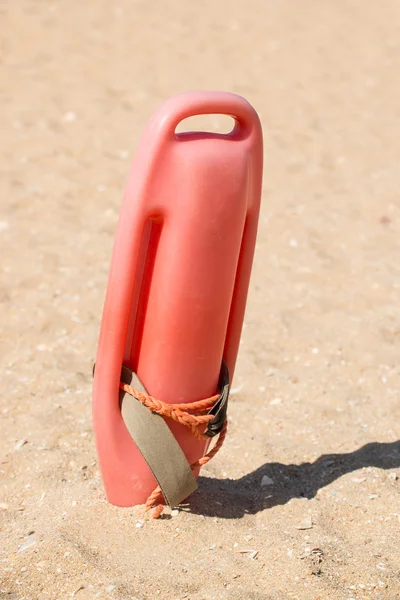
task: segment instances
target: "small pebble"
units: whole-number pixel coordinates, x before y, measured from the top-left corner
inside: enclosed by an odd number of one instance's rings
[[[4,503],[0,503],[0,510],[3,510],[4,511],[8,509],[9,508],[8,504],[3,502]]]
[[[178,509],[175,509],[171,510],[171,516],[174,517],[178,516],[179,515],[179,511]]]
[[[84,585],[80,585],[72,594],[72,598],[73,597],[80,591],[86,588],[85,587]]]
[[[26,443],[27,445],[27,440],[25,439],[18,441],[15,446],[15,450],[20,450]]]
[[[282,403],[282,399],[278,397],[273,399],[272,399],[269,404],[272,405],[278,405]]]
[[[396,481],[398,478],[398,476],[396,472],[390,472],[388,476],[390,480]]]
[[[142,521],[138,521],[137,523],[136,521],[135,527],[138,528],[142,528],[144,524],[144,522]]]
[[[30,538],[26,543],[19,546],[18,549],[18,553],[19,553],[23,552],[36,544],[36,541],[32,538]]]
[[[274,485],[274,481],[269,477],[266,475],[265,474],[262,478],[261,483],[261,487],[270,486],[270,485]]]
[[[311,518],[306,518],[294,527],[299,530],[305,530],[310,529],[314,526],[313,525]]]

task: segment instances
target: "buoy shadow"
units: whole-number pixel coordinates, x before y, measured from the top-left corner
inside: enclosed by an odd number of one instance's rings
[[[231,519],[241,518],[246,514],[255,514],[263,510],[279,505],[283,505],[293,498],[314,498],[318,491],[346,474],[356,471],[364,467],[374,467],[382,469],[395,469],[400,467],[400,440],[392,443],[373,442],[365,445],[353,452],[321,455],[315,462],[298,464],[266,463],[254,471],[237,480],[199,477],[199,489],[190,499],[190,512],[207,516]],[[273,484],[262,487],[261,482],[264,475],[272,480]]]

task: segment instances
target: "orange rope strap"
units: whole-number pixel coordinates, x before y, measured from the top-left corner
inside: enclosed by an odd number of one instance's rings
[[[198,440],[209,440],[208,436],[204,435],[204,426],[214,418],[214,416],[206,413],[211,409],[219,397],[219,393],[209,398],[191,403],[175,404],[168,404],[140,391],[127,384],[121,382],[118,387],[138,400],[151,411],[158,414],[163,417],[170,418],[179,423],[188,427]],[[190,465],[192,471],[208,463],[217,453],[223,445],[227,432],[227,421],[225,421],[223,428],[220,433],[217,442],[213,447],[206,455]],[[162,503],[164,500],[160,487],[158,485],[146,501],[145,510],[147,511],[154,507],[153,519],[157,519],[163,511]]]

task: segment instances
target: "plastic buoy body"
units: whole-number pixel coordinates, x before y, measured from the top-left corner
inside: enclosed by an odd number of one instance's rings
[[[122,363],[136,372],[151,395],[168,403],[192,402],[215,394],[223,358],[233,376],[244,313],[255,244],[261,193],[262,167],[262,133],[257,113],[243,98],[229,93],[200,92],[182,94],[168,100],[154,113],[140,141],[126,189],[116,235],[101,326],[93,388],[93,416],[98,455],[107,497],[116,506],[130,506],[143,503],[156,485],[155,479],[131,438],[122,419],[119,403],[119,385]],[[192,115],[215,113],[230,115],[235,119],[235,128],[228,135],[202,132],[177,134],[175,130],[180,121]],[[200,458],[206,450],[206,441],[197,441],[188,429],[178,424],[167,422],[190,463]]]

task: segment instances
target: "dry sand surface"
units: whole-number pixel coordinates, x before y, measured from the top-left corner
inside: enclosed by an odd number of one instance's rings
[[[0,2],[1,206],[1,489],[0,600],[157,600],[398,600],[400,596],[400,414],[399,410],[400,356],[400,2],[396,0],[247,0],[215,1],[143,0],[4,0]],[[106,502],[97,464],[91,420],[91,375],[114,234],[125,181],[140,132],[155,107],[168,96],[189,89],[222,89],[245,95],[259,112],[265,135],[265,169],[262,212],[248,306],[230,407],[231,429],[223,451],[202,472],[199,491],[192,498],[190,511],[156,521],[143,519],[143,508],[119,509]]]

